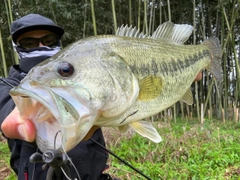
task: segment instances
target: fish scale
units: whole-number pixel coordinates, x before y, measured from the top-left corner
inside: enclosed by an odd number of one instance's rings
[[[125,42],[121,42],[123,39],[119,39],[117,48],[112,45],[114,48],[111,49],[121,56],[126,62],[132,70],[135,75],[140,76],[144,74],[148,75],[152,73],[157,73],[156,69],[157,70],[162,70],[158,73],[171,73],[178,70],[178,69],[182,70],[194,64],[204,57],[209,57],[209,52],[206,47],[202,45],[198,45],[200,49],[202,48],[203,50],[199,50],[194,46],[190,47],[182,46],[178,46],[172,47],[172,45],[166,46],[169,48],[162,48],[160,40],[159,44],[158,41],[154,41],[154,46],[153,44],[151,53],[145,52],[143,51],[146,49],[141,47],[141,41],[137,40],[136,44],[133,42],[134,49],[127,49],[123,47],[126,46]],[[137,54],[136,50],[137,51],[142,51],[142,53],[138,53],[137,57],[130,56],[133,54]],[[155,69],[150,66],[154,63],[155,64]],[[180,68],[177,67],[182,64],[185,65]],[[176,56],[176,52],[181,52]],[[169,50],[171,48],[174,53]],[[164,52],[168,52],[161,56]],[[146,41],[144,38],[142,41]],[[136,59],[140,59],[137,62]],[[160,46],[155,46],[157,44]],[[149,41],[149,43],[151,42],[153,41]],[[210,58],[208,61],[210,62]],[[157,64],[160,66],[156,66]]]

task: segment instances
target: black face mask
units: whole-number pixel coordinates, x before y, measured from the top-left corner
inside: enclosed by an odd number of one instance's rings
[[[24,58],[20,59],[19,67],[21,71],[26,72],[24,73],[28,73],[30,70],[32,68],[39,63],[50,57],[51,56],[38,56],[40,57],[36,57]]]
[[[26,73],[28,73],[30,69],[34,67],[34,66],[52,56],[58,52],[60,51],[60,46],[57,46],[53,48],[45,47],[47,46],[43,46],[41,47],[33,48],[29,50],[23,49],[19,47],[16,47],[16,51],[18,52],[20,60],[19,66],[20,70]]]

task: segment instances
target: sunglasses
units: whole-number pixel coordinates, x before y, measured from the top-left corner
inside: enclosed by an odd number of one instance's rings
[[[40,38],[34,38],[30,37],[24,38],[18,41],[17,45],[21,47],[21,48],[28,49],[39,47],[39,43],[41,42],[44,46],[53,47],[57,45],[59,41],[59,39],[57,35],[51,34],[49,35],[47,35]]]

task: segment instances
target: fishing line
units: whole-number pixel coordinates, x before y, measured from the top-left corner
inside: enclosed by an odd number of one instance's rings
[[[54,150],[56,150],[56,141],[58,133],[61,133],[61,130],[59,130],[56,134],[54,138]],[[61,141],[61,143],[62,143],[62,142]]]
[[[62,167],[60,167],[63,173],[68,180],[77,180],[77,178],[72,179],[68,177],[66,173]],[[81,180],[81,178],[79,176],[80,179],[78,180]]]
[[[62,148],[63,152],[67,158],[67,160],[68,160],[75,171],[79,179],[80,180],[81,180],[80,174],[78,172],[76,167],[69,156],[68,156],[66,151],[64,147],[62,141],[62,137],[61,139],[61,143],[60,141]],[[56,145],[56,139],[58,134],[63,132],[60,130],[56,133],[54,141],[54,150],[56,148],[55,143]],[[64,168],[60,167],[63,173],[67,179],[71,180],[67,175],[63,169]],[[75,177],[74,180],[76,179]]]
[[[110,154],[112,155],[120,161],[122,162],[129,167],[144,177],[148,180],[152,180],[151,178],[144,174],[139,170],[134,167],[123,159],[118,156],[108,149],[96,141],[92,138],[89,138],[91,141],[95,143],[106,151]]]

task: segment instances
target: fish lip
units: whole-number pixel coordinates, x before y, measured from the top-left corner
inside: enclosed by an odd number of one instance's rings
[[[22,102],[23,98],[29,100],[29,103],[30,101],[32,106],[35,101],[39,103],[48,110],[51,114],[51,118],[54,118],[50,128],[50,124],[48,121],[44,121],[43,123],[39,123],[37,117],[35,119],[31,119],[35,126],[39,127],[41,125],[40,124],[44,126],[45,127],[40,130],[44,132],[37,131],[36,138],[36,142],[40,150],[43,152],[49,149],[53,149],[66,150],[68,149],[64,149],[64,143],[65,143],[63,139],[67,139],[64,137],[64,133],[67,127],[61,122],[64,122],[62,118],[64,113],[60,108],[58,103],[56,103],[57,99],[54,97],[56,96],[51,89],[38,82],[35,82],[31,81],[36,85],[32,86],[30,84],[32,83],[23,83],[19,86],[13,88],[10,92],[10,94],[18,108],[20,110],[22,105],[21,100]],[[50,137],[50,141],[45,138],[41,138],[44,137],[44,133],[48,133],[50,129],[54,129],[55,127],[55,130]],[[73,123],[69,124],[68,125],[68,126],[72,126],[75,124]],[[60,131],[62,135],[57,135]],[[35,114],[37,114],[39,110],[40,109],[38,109]],[[40,95],[37,93],[41,91]],[[54,128],[52,128],[52,127],[54,123]],[[55,139],[55,135],[57,138],[58,139]],[[45,96],[42,95],[45,93]],[[25,106],[24,104],[23,107]]]

